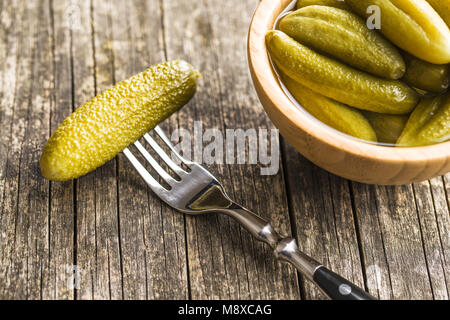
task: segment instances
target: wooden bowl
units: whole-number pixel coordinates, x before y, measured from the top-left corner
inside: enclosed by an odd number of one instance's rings
[[[265,35],[267,31],[272,29],[276,19],[292,0],[261,0],[252,20],[249,32],[248,47],[249,67],[258,96],[268,115],[285,139],[308,159],[317,165],[335,174],[348,179],[369,184],[394,185],[406,184],[426,180],[450,172],[450,141],[433,146],[409,148],[398,148],[369,144],[339,133],[315,119],[291,100],[283,91],[271,66],[265,44]]]

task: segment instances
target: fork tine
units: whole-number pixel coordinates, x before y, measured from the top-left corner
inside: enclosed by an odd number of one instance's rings
[[[137,148],[139,151],[153,168],[167,183],[171,185],[177,182],[176,181],[176,180],[165,171],[158,163],[149,153],[142,145],[139,141],[137,141],[134,143]]]
[[[144,134],[144,138],[156,152],[161,158],[176,174],[181,175],[186,174],[186,171],[185,171],[174,162],[167,154],[158,144],[149,134]]]
[[[153,130],[157,133],[160,138],[161,138],[170,149],[184,164],[189,165],[191,164],[190,161],[189,161],[185,159],[177,152],[169,138],[166,136],[162,129],[158,126],[156,126]]]
[[[131,152],[127,147],[123,151],[124,154],[132,164],[138,172],[150,187],[152,191],[159,195],[160,197],[164,197],[168,191],[164,187],[160,185],[158,181],[156,181],[139,161]]]

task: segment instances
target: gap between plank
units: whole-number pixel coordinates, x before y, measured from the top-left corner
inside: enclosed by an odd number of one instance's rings
[[[294,210],[293,210],[292,206],[291,187],[288,179],[286,178],[288,173],[287,171],[287,167],[286,142],[283,137],[279,134],[280,149],[280,153],[282,165],[282,170],[283,178],[286,190],[286,195],[288,207],[288,212],[290,223],[292,236],[296,238],[296,241],[299,241],[299,236],[295,222]],[[306,294],[305,281],[303,276],[296,270],[297,277],[298,281],[299,292],[300,294],[301,300],[306,300]]]
[[[54,16],[53,0],[49,0],[48,2],[51,27],[52,36],[51,39],[52,44],[51,46],[52,54],[53,76],[53,89],[51,94],[52,98],[51,104],[52,103],[56,104],[56,98],[55,94],[56,84],[55,85],[56,77],[56,65],[55,40],[56,38]],[[48,256],[48,260],[49,268],[50,270],[51,256],[51,197],[52,183],[49,179],[48,192],[48,221],[47,219],[48,227],[48,249],[49,247]],[[49,111],[49,137],[51,136],[52,126],[52,108],[52,104]],[[41,281],[41,301],[43,297],[42,294],[43,289]]]
[[[73,226],[74,230],[73,241],[73,265],[77,267],[77,207],[77,179],[74,179],[72,183],[73,201]],[[71,29],[69,33],[70,35],[70,60],[69,58],[70,63],[71,85],[71,92],[72,112],[74,112],[76,108],[75,105],[75,91],[74,68],[73,45],[73,33]],[[74,296],[74,300],[77,300],[77,295],[78,293],[75,285],[73,291]]]
[[[441,229],[439,227],[439,221],[437,216],[436,203],[431,181],[428,183],[431,196],[433,205],[434,216],[436,223],[439,239],[439,243],[442,249],[441,260],[442,265],[444,266],[446,265],[445,256],[445,249],[443,245],[441,233]],[[446,283],[447,299],[450,295],[448,284],[447,286],[448,281],[446,277],[445,266],[443,269],[443,277]],[[445,182],[446,181],[442,181],[444,182],[443,186],[444,190],[444,195],[446,195]],[[448,197],[446,197],[447,203],[448,205]],[[444,180],[443,176],[442,179]]]
[[[355,232],[357,240],[358,248],[360,259],[362,273],[364,285],[364,289],[368,292],[369,292],[366,270],[366,264],[362,246],[360,230],[359,227],[360,227],[359,220],[358,215],[357,217],[356,206],[354,196],[354,192],[353,185],[351,181],[347,180],[350,195],[351,205],[354,223]]]
[[[429,282],[430,287],[433,300],[435,300],[435,296],[432,279],[431,278],[429,265],[428,258],[426,252],[425,244],[422,227],[422,223],[421,222],[419,209],[416,196],[416,191],[414,185],[415,184],[411,184],[411,187],[414,200],[414,204],[416,209],[416,215],[418,222],[420,236],[424,258],[427,270],[427,275]],[[434,208],[434,204],[433,202],[433,206]],[[428,183],[429,185],[429,180]]]

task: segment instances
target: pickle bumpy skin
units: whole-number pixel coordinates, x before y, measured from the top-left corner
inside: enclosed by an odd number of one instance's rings
[[[411,112],[418,102],[418,95],[412,88],[397,80],[385,80],[357,70],[322,55],[302,45],[280,31],[271,30],[266,35],[266,44],[271,57],[280,70],[291,78],[314,91],[334,100],[359,109],[390,114],[406,114]]]
[[[393,144],[395,144],[400,136],[408,120],[409,115],[394,115],[369,112],[365,111],[363,114],[369,121],[376,133],[379,142]]]
[[[434,93],[440,93],[449,88],[450,74],[449,65],[436,65],[419,59],[407,53],[404,53],[404,57],[407,67],[406,72],[402,80],[413,87]]]
[[[196,80],[199,74],[191,65],[183,61],[172,61],[153,66],[147,70],[117,84],[86,103],[65,119],[48,141],[44,149],[40,162],[42,174],[46,179],[61,181],[73,179],[86,174],[100,166],[109,160],[188,102],[196,92]]]
[[[348,9],[348,7],[345,3],[344,1],[336,0],[298,0],[297,5],[297,9],[298,9],[312,5],[317,5],[333,7],[343,9]]]
[[[450,32],[449,28],[436,11],[424,0],[347,0],[344,2],[360,15],[366,18],[370,17],[373,13],[368,13],[369,6],[375,6],[381,9],[381,32],[397,46],[419,58],[428,62],[436,64],[445,64],[450,63]]]
[[[293,96],[302,106],[305,109],[316,118],[329,126],[337,130],[347,134],[361,139],[375,142],[378,140],[375,132],[366,118],[357,110],[319,94],[289,78],[285,75],[282,75],[282,80],[286,87]]]
[[[422,146],[435,144],[444,142],[450,139],[450,93],[446,93],[446,94],[431,98],[424,98],[411,115],[402,134],[397,142],[398,146]]]
[[[365,21],[353,13],[337,8],[313,5],[298,10],[284,17],[280,22],[279,29],[302,44],[331,56],[356,68],[384,78],[397,79],[401,78],[405,72],[405,64],[399,51],[381,35],[374,30],[368,29]]]

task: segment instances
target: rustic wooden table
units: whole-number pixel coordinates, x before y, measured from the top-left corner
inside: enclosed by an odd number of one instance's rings
[[[288,266],[275,261],[270,250],[254,240],[234,222],[219,216],[189,217],[174,212],[155,197],[122,154],[91,174],[75,181],[62,183],[49,182],[41,177],[39,166],[40,153],[49,135],[72,110],[114,83],[165,59],[184,58],[200,69],[203,75],[199,92],[189,105],[162,125],[168,132],[177,127],[192,129],[194,120],[202,120],[205,128],[272,128],[254,92],[248,71],[246,55],[247,29],[258,0],[195,1],[175,0],[10,1],[0,0],[0,137],[0,298],[5,299],[307,299],[323,299],[323,295]],[[328,173],[308,162],[281,139],[282,170],[276,176],[261,176],[258,165],[214,165],[210,167],[236,200],[273,221],[277,228],[295,235],[301,248],[329,267],[383,299],[448,299],[450,290],[450,175],[416,184],[397,187],[369,186],[345,180]],[[72,285],[73,272],[77,281]]]

